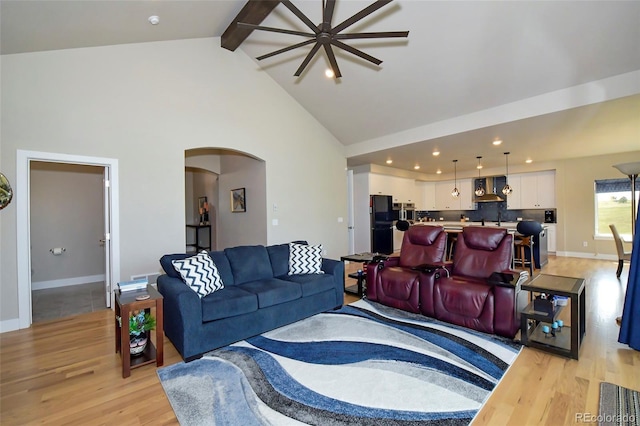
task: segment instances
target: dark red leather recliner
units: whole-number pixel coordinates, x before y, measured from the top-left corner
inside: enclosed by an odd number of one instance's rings
[[[485,332],[513,338],[520,327],[520,310],[526,305],[527,299],[526,292],[520,292],[520,285],[530,277],[527,271],[512,270],[511,265],[513,250],[513,235],[508,233],[506,229],[468,226],[458,236],[453,262],[443,264],[443,268],[437,271],[422,273],[420,279],[420,295],[419,300],[421,313],[440,320]]]
[[[420,313],[419,286],[421,270],[415,268],[425,264],[441,264],[446,248],[446,234],[441,226],[414,225],[405,231],[399,256],[392,256],[379,263],[371,263],[367,265],[366,292],[367,298],[385,305],[411,312]]]

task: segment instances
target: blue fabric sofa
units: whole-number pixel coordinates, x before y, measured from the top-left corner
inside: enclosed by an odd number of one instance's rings
[[[162,256],[160,262],[166,274],[159,276],[157,283],[158,289],[164,298],[164,332],[186,362],[191,361],[214,349],[242,340],[328,310],[341,308],[344,298],[344,267],[343,262],[322,258],[322,274],[289,275],[289,244],[268,246],[242,246],[209,252],[223,280],[224,288],[201,298],[184,283],[171,261],[186,258],[194,254],[175,254]]]

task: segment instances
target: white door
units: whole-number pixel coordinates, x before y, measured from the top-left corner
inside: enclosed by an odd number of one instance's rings
[[[112,290],[112,272],[111,253],[112,249],[111,238],[111,186],[110,171],[109,167],[104,167],[103,189],[104,203],[104,234],[102,242],[103,242],[105,261],[105,298],[107,308],[111,308]]]
[[[347,186],[348,190],[347,194],[348,215],[347,222],[348,220],[348,241],[349,249],[348,253],[355,253],[355,234],[354,221],[355,223],[354,214],[354,183],[353,170],[347,170]]]

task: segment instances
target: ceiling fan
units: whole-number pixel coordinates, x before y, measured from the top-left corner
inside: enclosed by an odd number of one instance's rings
[[[378,0],[339,24],[332,27],[331,23],[333,16],[336,0],[322,0],[322,23],[316,25],[289,0],[280,1],[295,15],[311,29],[312,33],[262,26],[239,22],[237,26],[249,29],[266,31],[307,37],[308,40],[262,55],[255,59],[262,60],[310,44],[315,44],[293,76],[299,77],[303,71],[322,46],[324,48],[334,75],[337,79],[342,76],[335,57],[332,45],[377,65],[381,65],[382,61],[342,42],[341,40],[401,37],[408,37],[409,31],[381,32],[341,33],[345,29],[386,5],[394,0]]]

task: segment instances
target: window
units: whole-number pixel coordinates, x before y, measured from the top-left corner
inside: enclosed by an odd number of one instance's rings
[[[620,234],[629,238],[631,237],[631,180],[627,178],[622,179],[617,179],[595,180],[595,206],[596,204],[595,233],[596,237],[611,237],[612,235],[608,224],[615,224]],[[636,200],[638,200],[638,190],[636,190]]]

